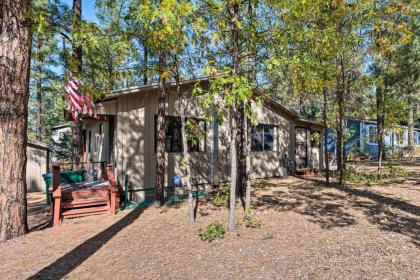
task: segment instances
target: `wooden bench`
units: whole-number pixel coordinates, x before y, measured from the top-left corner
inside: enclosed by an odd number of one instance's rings
[[[53,220],[53,225],[59,224],[64,217],[79,217],[91,215],[95,215],[110,212],[113,216],[116,212],[118,191],[115,180],[115,176],[111,165],[106,166],[106,180],[101,180],[97,181],[67,184],[61,184],[60,165],[54,165],[53,168],[52,182]]]

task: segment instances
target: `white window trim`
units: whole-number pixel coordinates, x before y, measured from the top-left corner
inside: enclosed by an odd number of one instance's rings
[[[370,128],[373,127],[376,132],[374,135],[378,136],[377,135],[377,127],[374,125],[369,125],[365,126],[367,127],[367,139],[366,143],[372,145],[378,145],[377,141],[375,142],[371,142],[370,139],[371,137],[370,132]]]

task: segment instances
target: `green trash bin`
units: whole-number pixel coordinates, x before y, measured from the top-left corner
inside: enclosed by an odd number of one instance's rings
[[[75,183],[84,182],[84,171],[65,171],[60,173],[61,175],[61,183],[65,184],[70,183]],[[46,174],[42,174],[45,183],[46,189],[45,194],[46,192],[47,204],[50,205],[51,203],[51,198],[49,192],[49,187],[51,186],[52,182],[52,173],[44,173]]]

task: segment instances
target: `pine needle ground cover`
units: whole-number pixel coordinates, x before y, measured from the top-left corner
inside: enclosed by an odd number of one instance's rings
[[[115,216],[104,215],[67,220],[57,228],[44,228],[49,218],[43,195],[30,194],[29,203],[31,233],[0,245],[0,261],[1,279],[230,279],[420,279],[420,162],[414,162],[403,165],[407,173],[404,177],[378,185],[349,184],[345,187],[339,187],[333,184],[328,188],[322,184],[323,177],[313,176],[309,177],[265,180],[264,187],[255,186],[252,199],[252,216],[262,222],[260,228],[251,228],[241,224],[234,233],[225,232],[223,239],[216,238],[210,243],[200,239],[198,232],[217,220],[226,228],[227,222],[227,208],[214,206],[213,200],[216,193],[211,193],[198,199],[197,220],[194,225],[188,225],[188,208],[186,203],[179,203],[158,209],[151,207],[134,209],[121,212]],[[238,202],[238,215],[244,214]],[[375,168],[369,165],[366,169]]]

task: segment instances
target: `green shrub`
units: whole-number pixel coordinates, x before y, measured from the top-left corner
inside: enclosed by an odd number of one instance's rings
[[[394,179],[398,177],[402,177],[407,175],[407,171],[403,167],[397,166],[391,160],[387,166],[387,167],[383,169],[381,175],[377,173],[366,173],[356,166],[350,166],[352,165],[347,166],[345,172],[344,171],[345,180],[351,182],[358,184],[363,184],[370,185],[373,183],[382,183],[384,179]]]
[[[244,219],[244,225],[249,228],[261,228],[262,222],[261,220],[256,218],[252,216],[246,216]]]
[[[261,228],[262,222],[261,220],[253,216],[251,209],[246,209],[246,212],[243,221],[244,225],[248,228]]]
[[[407,174],[407,172],[405,168],[397,166],[394,165],[390,162],[387,167],[384,171],[384,176],[391,178],[394,178],[402,176],[406,176]]]
[[[201,240],[211,242],[217,238],[223,239],[226,232],[224,227],[222,223],[221,222],[216,220],[204,229],[200,229],[199,231],[199,235],[201,239]]]
[[[213,204],[219,207],[224,206],[228,207],[229,197],[229,189],[227,186],[223,186],[217,191],[216,195],[213,199]]]
[[[374,182],[375,182],[379,181],[378,174],[374,173],[364,173],[356,166],[347,165],[345,170],[344,173],[344,177],[346,181],[352,182],[358,184],[365,184],[369,185]]]
[[[257,185],[256,187],[262,190],[266,190],[270,188],[270,184],[268,182],[264,181],[260,181]]]

